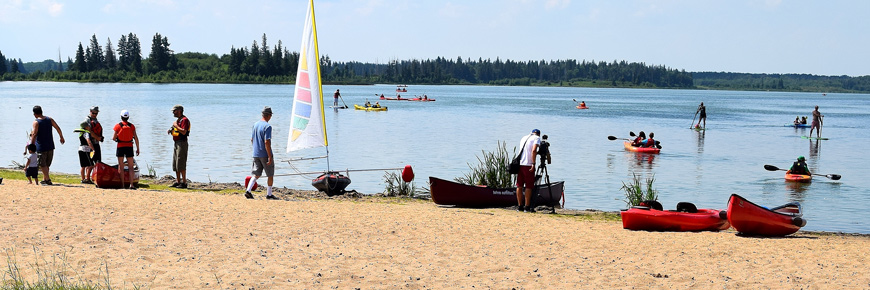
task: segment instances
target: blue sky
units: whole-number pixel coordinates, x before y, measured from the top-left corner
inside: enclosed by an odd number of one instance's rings
[[[693,71],[714,71],[764,73],[802,73],[822,75],[870,76],[870,23],[865,16],[870,9],[870,1],[858,0],[807,1],[755,0],[712,1],[701,0],[621,1],[535,0],[453,0],[449,1],[409,0],[333,0],[315,2],[320,52],[337,61],[387,62],[393,59],[432,59],[440,56],[451,58],[534,60],[569,59],[603,61],[624,60]],[[26,62],[57,59],[58,48],[64,60],[73,56],[79,41],[86,47],[94,33],[103,47],[109,37],[115,46],[120,36],[131,32],[139,36],[146,57],[155,32],[166,36],[175,52],[229,53],[230,47],[249,47],[266,33],[270,48],[280,40],[292,51],[298,51],[308,0],[250,0],[99,0],[0,0],[0,51],[8,58],[19,58]]]

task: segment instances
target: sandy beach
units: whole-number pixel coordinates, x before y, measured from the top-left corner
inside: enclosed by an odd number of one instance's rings
[[[620,222],[597,220],[574,216],[520,213],[503,209],[473,209],[440,207],[428,201],[364,197],[359,199],[310,199],[280,193],[281,201],[264,200],[261,192],[251,201],[238,194],[219,194],[201,191],[105,190],[83,185],[29,186],[26,181],[6,180],[0,186],[0,240],[7,266],[11,257],[31,282],[36,275],[29,265],[39,261],[61,260],[70,267],[64,272],[77,281],[104,283],[107,277],[113,287],[236,289],[451,289],[460,288],[529,289],[620,288],[773,289],[870,288],[870,273],[867,268],[870,237],[799,232],[786,238],[760,238],[736,236],[734,231],[691,233],[624,231]]]

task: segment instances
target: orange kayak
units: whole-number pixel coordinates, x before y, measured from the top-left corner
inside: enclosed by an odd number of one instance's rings
[[[790,171],[787,171],[785,175],[785,180],[791,182],[798,182],[807,183],[811,182],[812,178],[812,175],[793,174],[792,175]]]
[[[631,142],[627,141],[624,142],[625,149],[634,152],[645,153],[656,154],[660,153],[660,149],[653,147],[636,147],[631,145]]]

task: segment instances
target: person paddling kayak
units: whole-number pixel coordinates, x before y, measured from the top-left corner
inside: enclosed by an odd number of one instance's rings
[[[806,175],[811,175],[811,173],[807,166],[804,156],[798,156],[796,163],[795,161],[789,170],[789,173],[793,174]]]

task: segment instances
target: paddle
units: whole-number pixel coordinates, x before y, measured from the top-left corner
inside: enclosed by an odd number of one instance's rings
[[[841,175],[835,174],[829,174],[825,175],[812,173],[811,175],[827,177],[833,180],[839,180],[841,179]],[[785,169],[781,169],[775,166],[771,165],[764,165],[764,168],[769,171],[789,171]]]
[[[696,111],[695,115],[693,117],[692,123],[690,125],[690,129],[694,128],[694,121],[698,114],[698,111]]]

